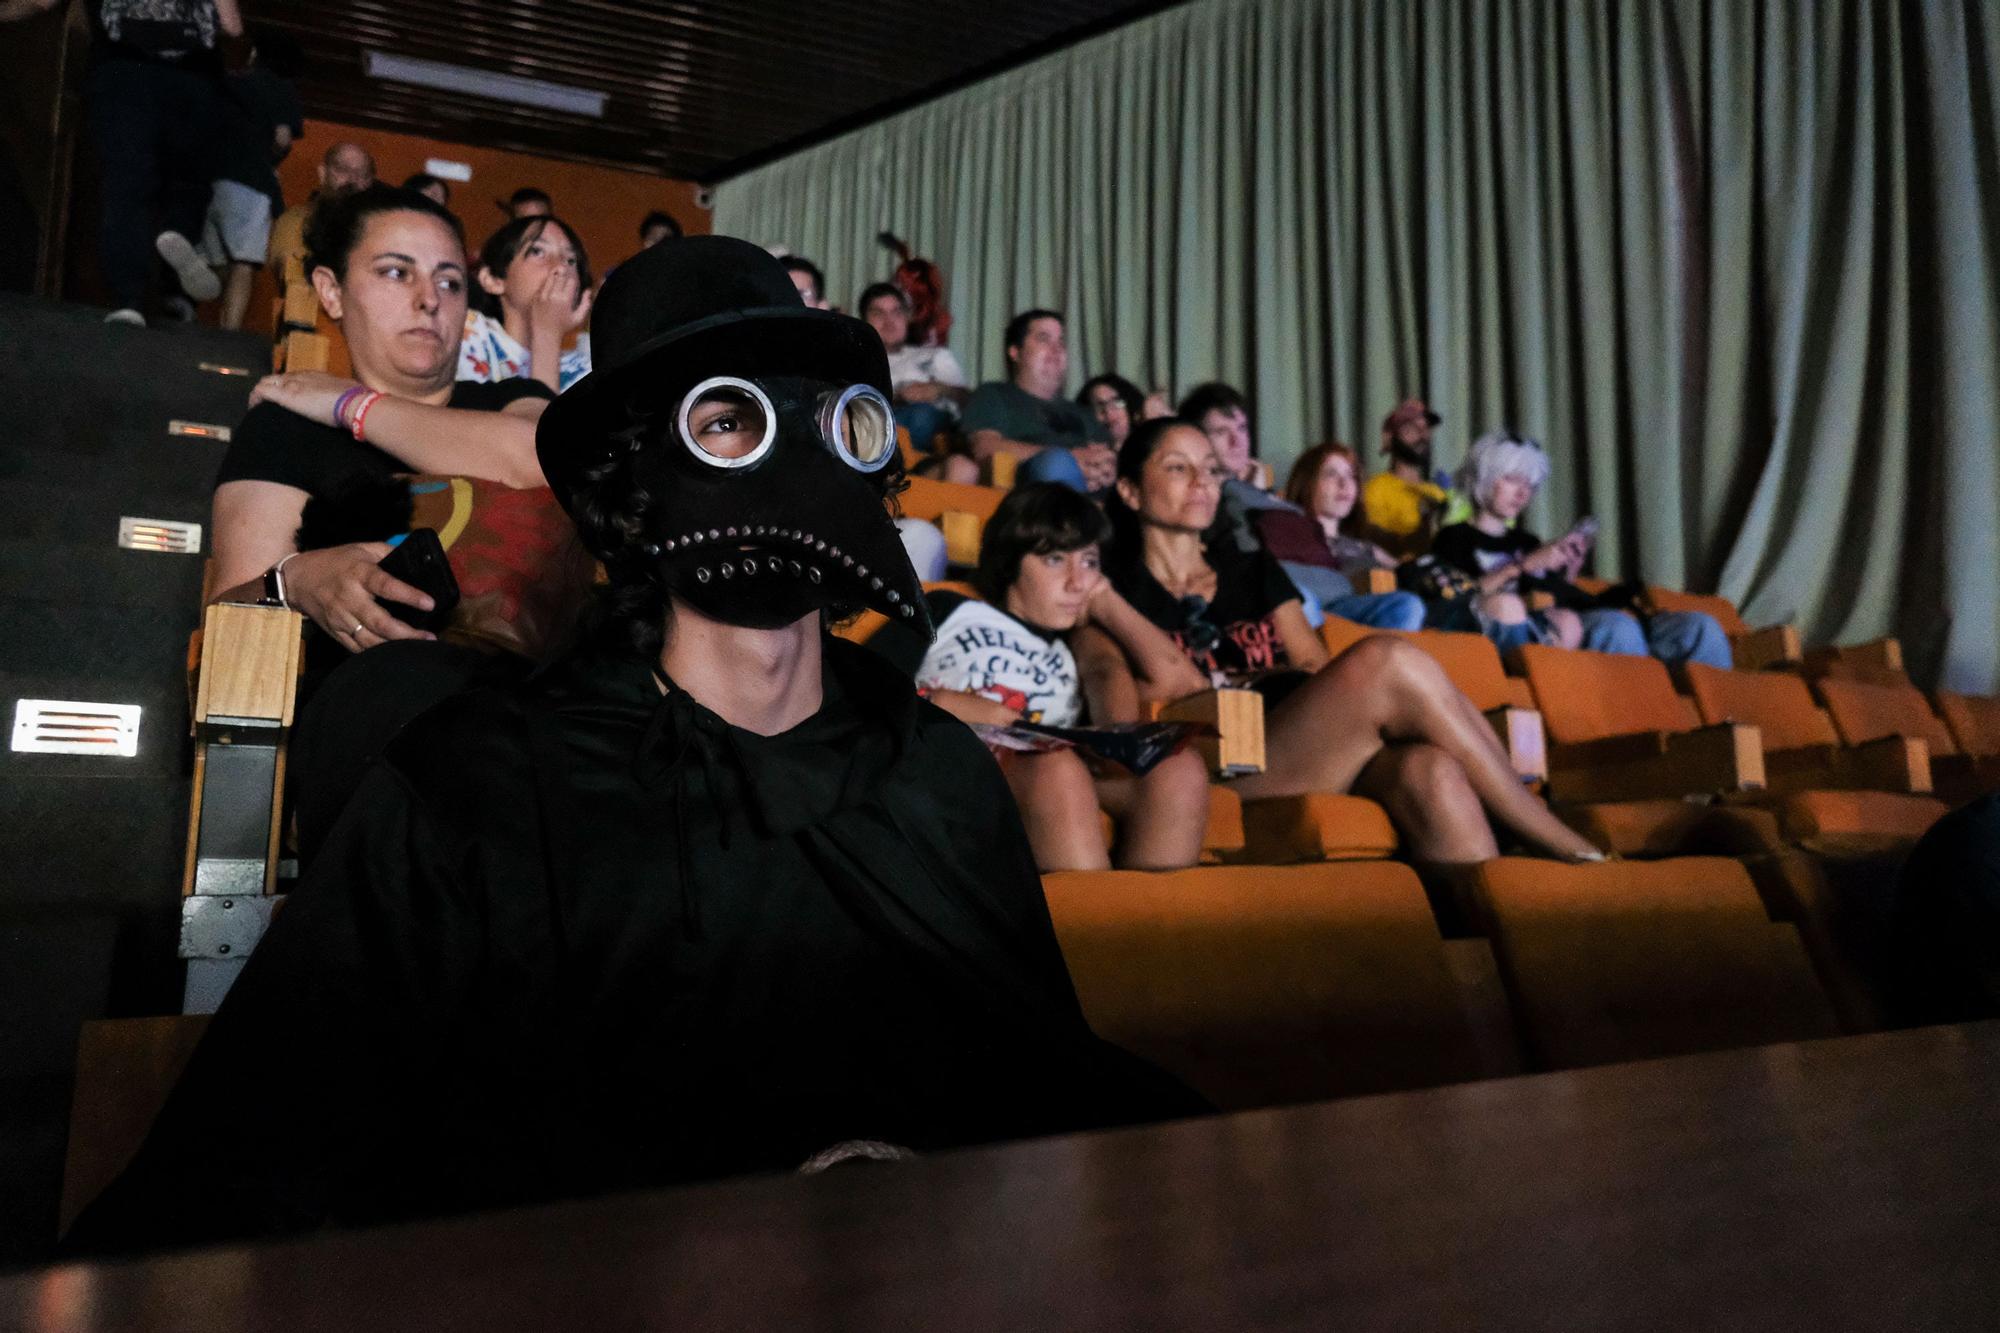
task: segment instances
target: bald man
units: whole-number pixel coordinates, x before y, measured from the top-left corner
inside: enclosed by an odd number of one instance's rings
[[[311,198],[286,210],[273,225],[266,261],[282,283],[286,260],[291,257],[304,258],[304,230],[312,210],[319,199],[345,196],[367,188],[376,182],[376,167],[373,157],[358,144],[342,140],[327,150],[318,169],[319,187]]]

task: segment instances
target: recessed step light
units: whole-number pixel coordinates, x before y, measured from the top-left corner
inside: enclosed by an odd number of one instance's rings
[[[123,549],[178,554],[197,554],[201,552],[202,524],[175,520],[120,516],[117,543]]]
[[[199,369],[204,372],[223,376],[238,377],[249,377],[252,373],[250,368],[215,362],[204,361],[199,363]]]
[[[168,426],[168,433],[173,436],[181,436],[210,439],[226,443],[231,440],[231,431],[229,427],[215,424],[178,420],[171,420]]]
[[[20,753],[90,755],[136,757],[142,706],[136,705],[24,698],[17,701],[10,749]]]

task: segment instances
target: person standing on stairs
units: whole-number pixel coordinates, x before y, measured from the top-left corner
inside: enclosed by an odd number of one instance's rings
[[[91,7],[93,39],[85,82],[86,115],[101,168],[100,258],[114,308],[107,321],[144,325],[144,297],[156,253],[167,260],[190,299],[212,300],[222,284],[186,238],[200,235],[217,166],[215,156],[229,111],[218,38],[243,34],[239,0],[97,0]]]

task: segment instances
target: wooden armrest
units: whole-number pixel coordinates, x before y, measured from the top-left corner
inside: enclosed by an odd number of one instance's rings
[[[1761,732],[1754,725],[1725,723],[1680,733],[1638,733],[1589,742],[1553,745],[1549,752],[1550,788],[1566,801],[1620,801],[1762,789],[1765,783]]]
[[[294,330],[287,334],[283,343],[283,369],[288,372],[307,371],[325,371],[331,363],[331,342],[325,335]]]
[[[988,457],[982,465],[982,483],[1001,489],[1011,489],[1014,485],[1020,459],[1011,453],[999,452]]]
[[[1548,776],[1548,757],[1542,715],[1537,710],[1504,706],[1487,710],[1484,715],[1506,748],[1516,773],[1528,781],[1545,781]]]
[[[225,602],[207,606],[201,631],[198,680],[192,717],[197,730],[204,725],[246,725],[283,728],[291,725],[301,663],[303,618],[298,612],[281,607]]]
[[[1790,624],[1755,630],[1732,638],[1731,643],[1734,665],[1737,670],[1755,671],[1770,669],[1796,669],[1803,663],[1804,654],[1799,630]]]
[[[1934,789],[1927,741],[1917,737],[1889,736],[1852,747],[1826,745],[1767,751],[1764,756],[1768,789],[1775,792],[1821,789],[1868,790],[1925,795]]]
[[[1265,746],[1263,697],[1251,690],[1217,688],[1159,705],[1154,715],[1161,720],[1197,722],[1215,726],[1219,736],[1203,738],[1197,742],[1212,771],[1223,777],[1262,772],[1265,765]]]
[[[983,523],[976,514],[958,510],[948,510],[939,515],[938,523],[946,540],[948,561],[951,565],[971,569],[978,565],[983,533]]]
[[[300,283],[289,286],[285,289],[281,314],[281,326],[290,329],[297,329],[311,332],[316,331],[320,307],[315,289],[308,283]]]
[[[1373,595],[1392,593],[1398,591],[1396,573],[1392,569],[1372,568],[1368,572],[1366,592]]]

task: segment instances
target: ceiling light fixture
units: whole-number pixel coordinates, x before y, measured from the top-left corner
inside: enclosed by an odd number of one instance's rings
[[[365,51],[363,63],[367,76],[443,91],[601,119],[604,114],[607,94],[535,79],[375,51]]]

